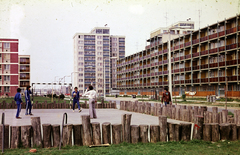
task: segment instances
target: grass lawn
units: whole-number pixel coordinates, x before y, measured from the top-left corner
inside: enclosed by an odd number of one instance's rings
[[[63,147],[59,152],[58,148],[41,149],[37,148],[37,154],[57,154],[55,155],[64,154],[86,154],[91,155],[100,154],[123,155],[140,155],[147,154],[151,155],[164,154],[173,154],[180,155],[178,154],[195,155],[203,155],[207,154],[208,155],[213,154],[211,155],[220,154],[240,154],[240,141],[232,142],[224,141],[226,142],[219,142],[215,143],[193,140],[194,141],[184,142],[183,141],[177,142],[172,142],[162,143],[160,142],[156,143],[152,143],[142,144],[144,143],[132,144],[124,143],[117,145],[112,145],[108,147],[99,147],[89,148],[85,146]],[[31,154],[27,152],[31,149],[7,149],[4,154]]]

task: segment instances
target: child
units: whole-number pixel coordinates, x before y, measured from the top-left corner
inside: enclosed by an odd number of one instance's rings
[[[20,95],[21,89],[19,88],[17,88],[17,92],[14,98],[15,102],[16,100],[17,108],[16,119],[21,119],[21,117],[19,117],[19,114],[21,110],[22,99],[21,98],[21,93]]]

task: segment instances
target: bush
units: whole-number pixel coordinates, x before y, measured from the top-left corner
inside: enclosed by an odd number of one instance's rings
[[[182,94],[182,97],[183,101],[186,101],[186,95],[184,94]]]
[[[66,95],[62,94],[58,97],[63,100],[65,97],[65,96]]]

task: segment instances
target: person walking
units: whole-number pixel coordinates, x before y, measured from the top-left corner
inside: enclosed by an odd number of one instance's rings
[[[32,95],[31,89],[30,91],[31,86],[27,86],[25,92],[24,91],[25,96],[26,106],[26,111],[25,115],[33,115],[31,112],[32,106],[30,96],[31,93]]]
[[[19,117],[19,114],[21,110],[22,99],[21,98],[21,93],[20,95],[21,89],[19,88],[17,88],[17,92],[14,98],[15,102],[16,100],[17,108],[16,119],[21,119],[21,117]]]
[[[89,99],[89,114],[91,119],[96,118],[97,118],[95,107],[95,103],[97,103],[97,94],[95,90],[93,90],[93,86],[91,85],[87,88],[86,92],[81,96],[87,96]]]
[[[72,94],[73,100],[73,113],[75,109],[75,105],[77,102],[79,112],[81,112],[82,111],[80,106],[79,101],[80,97],[79,92],[77,87],[73,88],[75,89]]]
[[[162,97],[162,101],[161,99],[162,105],[164,100],[165,106],[167,106],[167,103],[168,105],[170,101],[171,103],[171,96],[169,90],[168,92],[168,88],[165,87],[164,90]]]

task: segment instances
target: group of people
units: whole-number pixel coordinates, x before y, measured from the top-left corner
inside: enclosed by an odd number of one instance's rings
[[[31,111],[32,107],[31,101],[30,98],[30,94],[32,93],[30,89],[31,87],[32,86],[27,86],[25,91],[24,91],[26,106],[26,111],[25,115],[33,115]],[[21,93],[21,89],[19,88],[17,88],[17,92],[14,98],[15,102],[16,100],[17,108],[16,119],[21,119],[21,117],[19,117],[19,116],[21,109],[21,105],[23,101],[22,102]]]

